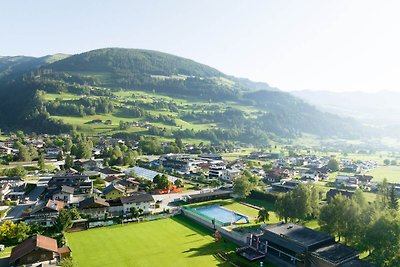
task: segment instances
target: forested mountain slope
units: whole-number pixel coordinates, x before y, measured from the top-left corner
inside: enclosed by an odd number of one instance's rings
[[[106,48],[75,55],[51,62],[35,64],[30,68],[26,65],[22,74],[19,67],[9,67],[0,84],[0,97],[5,105],[0,105],[0,128],[12,130],[18,128],[39,132],[46,131],[59,132],[68,130],[72,125],[83,131],[90,133],[113,134],[119,133],[161,136],[167,138],[174,137],[193,138],[215,141],[237,141],[251,143],[259,143],[275,137],[294,137],[306,132],[323,136],[356,136],[362,134],[362,126],[352,120],[319,111],[312,106],[295,97],[271,87],[265,83],[257,83],[246,79],[229,76],[215,69],[191,60],[155,51],[135,49]],[[93,119],[97,124],[107,122],[101,127],[93,126]],[[24,60],[33,63],[33,58]]]

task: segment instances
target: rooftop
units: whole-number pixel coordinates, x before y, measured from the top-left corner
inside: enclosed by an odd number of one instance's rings
[[[54,252],[58,252],[58,249],[57,242],[55,239],[40,235],[36,235],[26,240],[22,243],[13,248],[11,254],[10,258],[10,262],[14,262],[18,259],[29,253],[37,248],[39,248],[45,250]]]
[[[294,224],[286,224],[281,224],[271,225],[264,228],[265,232],[263,236],[267,237],[272,235],[277,236],[286,240],[304,247],[308,247],[322,242],[331,240],[334,241],[333,237],[329,235],[300,225]]]

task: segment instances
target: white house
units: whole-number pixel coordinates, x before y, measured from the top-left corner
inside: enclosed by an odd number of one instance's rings
[[[152,213],[153,209],[154,209],[155,201],[152,195],[151,194],[141,193],[136,193],[132,195],[125,197],[121,197],[121,201],[123,206],[123,209],[125,213],[129,213],[131,208],[133,207],[137,209],[142,209],[144,213]]]

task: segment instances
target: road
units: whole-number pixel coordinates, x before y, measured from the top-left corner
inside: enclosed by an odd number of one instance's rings
[[[15,220],[19,219],[22,215],[23,211],[35,205],[36,202],[38,198],[43,192],[45,189],[46,184],[47,186],[48,179],[46,176],[45,178],[41,178],[37,183],[37,187],[28,194],[27,197],[29,197],[29,201],[26,203],[21,203],[11,209],[8,212],[6,216],[3,220],[3,221],[8,220]]]

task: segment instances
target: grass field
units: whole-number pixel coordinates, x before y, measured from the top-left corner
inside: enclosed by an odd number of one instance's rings
[[[373,181],[376,182],[384,181],[383,180],[385,177],[388,181],[389,182],[400,182],[400,166],[380,166],[375,169],[369,172],[368,174],[373,176],[374,177]]]
[[[215,256],[218,252],[225,252],[230,261],[240,266],[259,266],[256,264],[251,264],[236,255],[234,251],[236,247],[233,243],[220,241],[215,241],[210,231],[182,216],[174,216],[176,217],[149,222],[134,223],[103,228],[99,228],[86,231],[67,234],[68,243],[71,248],[73,257],[77,266],[83,266],[87,267],[94,266],[169,266],[174,267],[185,266],[189,266],[193,267],[198,266],[204,267],[211,266],[233,266],[228,262],[223,262],[223,260]]]

